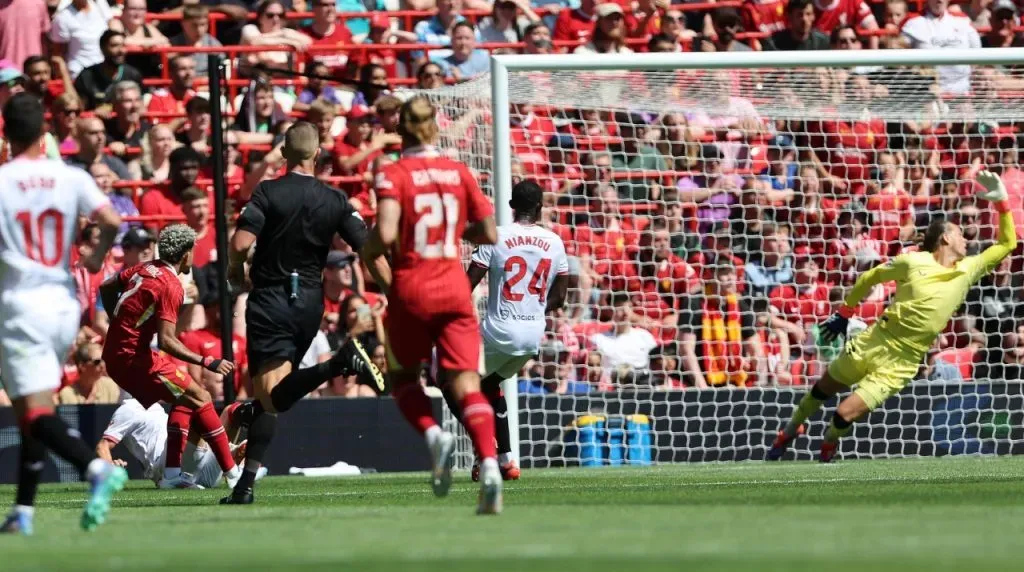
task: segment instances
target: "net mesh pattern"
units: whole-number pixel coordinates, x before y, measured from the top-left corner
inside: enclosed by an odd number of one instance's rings
[[[522,460],[526,467],[760,458],[796,401],[842,350],[841,342],[826,343],[819,328],[863,271],[918,248],[923,231],[937,218],[961,225],[972,255],[995,241],[996,216],[988,203],[975,197],[974,175],[984,167],[1000,173],[1009,189],[1019,236],[1024,229],[1024,178],[1017,151],[1024,81],[1018,68],[963,66],[956,68],[881,67],[729,70],[509,72],[513,183],[530,177],[546,189],[542,224],[563,238],[570,258],[571,287],[567,308],[551,317],[540,350],[520,375]],[[1009,451],[1011,403],[1024,362],[1024,308],[1019,291],[1024,265],[1017,252],[976,285],[925,358],[912,385],[873,414],[842,447],[843,455],[878,456]],[[492,193],[491,84],[487,76],[427,93],[438,106],[443,148],[476,171],[486,192]],[[895,287],[877,285],[860,305],[855,325],[859,329],[878,321]],[[798,458],[809,458],[817,449],[824,426],[820,413],[794,448]],[[945,82],[957,73],[968,73],[971,89],[956,96]],[[471,463],[471,447],[462,448],[460,466]],[[487,281],[476,291],[483,312]]]

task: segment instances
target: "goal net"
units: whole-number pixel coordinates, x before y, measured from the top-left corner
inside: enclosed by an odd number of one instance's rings
[[[1024,236],[1024,176],[1017,152],[1024,84],[1020,68],[999,63],[1024,60],[1024,51],[944,51],[637,55],[629,58],[499,57],[499,75],[427,92],[439,106],[444,148],[471,166],[501,209],[514,182],[532,178],[546,190],[542,224],[563,238],[570,256],[571,289],[567,308],[551,317],[539,354],[518,377],[519,456],[526,467],[760,459],[801,396],[843,348],[823,340],[819,327],[864,270],[918,248],[921,232],[938,217],[960,224],[972,255],[995,240],[996,218],[988,203],[974,198],[976,173],[984,167],[1001,173],[1011,193],[1019,235]],[[1019,290],[1024,262],[1016,253],[973,288],[925,359],[913,383],[862,422],[840,448],[844,457],[1008,453],[1022,436],[1020,374],[1024,361],[1024,333]],[[817,453],[833,401],[812,419],[790,455],[807,460]],[[878,320],[895,286],[874,286],[858,309],[861,328]],[[458,461],[463,468],[473,461],[467,442]]]

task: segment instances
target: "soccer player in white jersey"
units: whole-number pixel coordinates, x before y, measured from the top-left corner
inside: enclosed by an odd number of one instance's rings
[[[99,457],[116,463],[110,451],[119,443],[124,444],[128,451],[143,465],[144,476],[158,483],[163,476],[166,456],[167,426],[168,415],[161,404],[154,404],[147,409],[135,399],[127,399],[115,411],[95,451]],[[200,488],[213,488],[220,484],[223,473],[215,455],[199,438],[199,432],[192,432],[184,454],[182,471],[194,475],[194,483]],[[245,441],[236,446],[232,445],[232,452],[237,464],[245,455]],[[227,424],[231,413],[241,403],[233,403],[224,409],[220,417],[223,424]],[[261,467],[255,479],[260,480],[267,472],[265,467]]]
[[[83,254],[82,262],[89,272],[98,272],[122,222],[108,200],[85,171],[46,158],[39,143],[44,136],[44,112],[39,99],[25,92],[10,98],[2,108],[3,133],[11,148],[13,159],[0,167],[0,367],[3,372],[2,383],[12,401],[21,432],[18,487],[12,511],[0,526],[0,533],[32,534],[36,490],[48,449],[72,463],[92,486],[80,525],[89,531],[105,521],[113,494],[123,487],[128,478],[125,470],[99,458],[54,412],[54,393],[59,389],[63,363],[76,337],[81,312],[69,268],[71,251],[80,216],[93,218],[100,227],[99,245]]]
[[[501,381],[514,377],[537,352],[546,328],[546,313],[561,308],[565,301],[568,285],[568,262],[563,242],[557,235],[538,225],[543,199],[543,190],[535,182],[527,180],[519,183],[513,188],[510,202],[515,222],[498,227],[498,241],[493,245],[481,245],[474,254],[467,273],[473,289],[487,274],[489,291],[486,315],[481,327],[484,344],[484,377],[480,386],[494,408],[496,419],[496,438],[502,475],[507,480],[519,479],[520,471],[512,456],[506,402],[500,388]],[[477,480],[478,470],[474,465],[473,480]]]

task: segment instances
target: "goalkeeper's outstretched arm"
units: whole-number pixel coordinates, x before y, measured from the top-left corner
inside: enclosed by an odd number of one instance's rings
[[[987,171],[981,171],[977,177],[978,183],[985,187],[986,191],[978,194],[979,197],[988,200],[999,213],[999,226],[996,243],[992,245],[976,256],[966,258],[963,262],[965,269],[969,274],[972,283],[987,274],[1016,249],[1017,245],[1017,239],[1014,220],[1009,207],[1007,191],[998,176]]]

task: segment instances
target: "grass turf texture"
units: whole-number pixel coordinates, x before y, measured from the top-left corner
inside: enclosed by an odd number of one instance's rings
[[[380,475],[338,479],[268,478],[257,485],[257,505],[246,507],[214,506],[225,491],[159,491],[148,482],[134,481],[116,500],[108,522],[93,534],[77,530],[78,515],[85,497],[84,486],[42,486],[32,538],[0,536],[0,570],[222,570],[226,569],[471,570],[585,571],[612,570],[872,571],[1021,570],[1024,563],[1024,457],[848,461],[826,466],[810,463],[744,464],[526,471],[521,481],[506,484],[506,512],[498,517],[475,517],[476,485],[460,474],[448,498],[434,499],[424,474]],[[14,487],[0,487],[0,503],[10,504]]]

